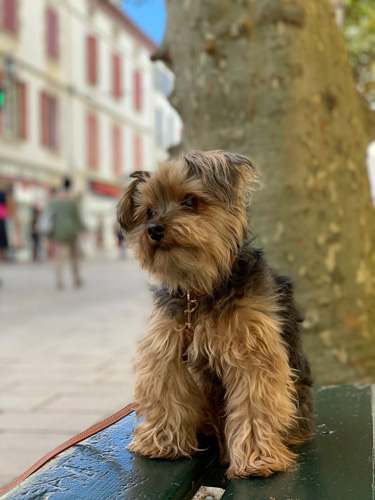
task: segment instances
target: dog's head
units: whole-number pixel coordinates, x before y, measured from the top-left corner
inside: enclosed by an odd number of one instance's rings
[[[245,207],[248,196],[257,180],[256,172],[251,162],[243,156],[219,151],[204,152],[194,151],[175,160],[164,161],[154,173],[139,171],[132,174],[133,179],[118,205],[117,218],[135,252],[136,257],[142,266],[159,282],[163,283],[172,291],[180,287],[183,291],[196,290],[209,293],[213,286],[229,275],[232,261],[247,234],[247,223]]]

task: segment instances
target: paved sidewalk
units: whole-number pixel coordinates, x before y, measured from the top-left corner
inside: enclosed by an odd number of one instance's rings
[[[86,261],[83,267],[84,288],[77,290],[68,285],[64,291],[54,289],[52,264],[30,264],[0,265],[0,278],[3,282],[0,292],[0,487],[5,485],[53,448],[88,427],[114,413],[132,400],[134,381],[132,366],[137,341],[145,335],[147,321],[151,311],[151,296],[148,290],[146,275],[140,270],[133,258],[124,261],[106,260]]]

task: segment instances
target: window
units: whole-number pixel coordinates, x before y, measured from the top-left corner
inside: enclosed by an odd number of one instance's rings
[[[160,108],[158,108],[155,113],[155,121],[156,137],[156,141],[157,145],[159,148],[163,148],[164,144],[163,143],[163,110]]]
[[[122,60],[120,54],[113,54],[112,59],[112,93],[114,98],[120,98],[123,92],[122,89]]]
[[[143,104],[143,98],[142,79],[142,75],[140,71],[136,70],[134,73],[134,109],[139,112],[142,108]]]
[[[58,44],[59,36],[59,21],[57,12],[51,8],[47,8],[46,13],[46,43],[47,55],[50,59],[57,60],[59,56],[59,42]]]
[[[5,97],[4,90],[4,74],[2,70],[0,70],[0,90],[1,94],[0,113],[0,134],[4,133],[3,132],[4,124],[3,115],[4,117],[4,101]]]
[[[93,170],[98,170],[99,164],[99,146],[98,119],[95,114],[90,112],[87,116],[87,163],[89,168]]]
[[[2,0],[2,28],[6,31],[12,34],[17,34],[17,0]]]
[[[16,80],[16,79],[0,75],[0,86],[4,91],[4,102],[2,107],[0,128],[0,132],[6,136],[12,138],[17,138],[23,140],[27,140],[27,88],[26,83]]]
[[[134,170],[142,170],[143,168],[143,154],[142,137],[137,133],[135,133],[134,136],[134,145],[133,143],[134,149]]]
[[[170,115],[168,118],[167,123],[167,140],[166,138],[167,143],[166,147],[170,147],[175,144],[175,132],[174,134],[175,128],[175,122],[174,117]]]
[[[27,88],[25,82],[18,82],[18,137],[23,140],[27,140]]]
[[[172,90],[172,79],[170,75],[167,70],[163,69],[159,66],[155,64],[153,73],[154,81],[154,88],[161,92],[167,97],[169,96]]]
[[[58,104],[58,99],[54,96],[42,91],[40,100],[41,112],[40,114],[41,118],[41,144],[48,149],[56,151],[59,149],[59,127]]]
[[[94,36],[90,35],[86,39],[87,55],[87,81],[93,85],[97,84],[98,78],[98,51],[97,40]]]
[[[15,78],[11,77],[6,74],[4,77],[4,111],[3,113],[4,117],[3,121],[4,129],[4,135],[8,137],[14,138],[18,138],[18,120],[19,116],[18,109],[19,109],[18,102],[19,97],[18,88],[18,83]]]
[[[112,130],[112,140],[113,162],[113,172],[115,176],[119,177],[122,173],[122,130],[120,125],[114,124]]]

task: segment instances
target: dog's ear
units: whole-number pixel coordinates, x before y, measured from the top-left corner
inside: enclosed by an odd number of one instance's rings
[[[150,172],[146,171],[136,171],[129,176],[134,179],[127,188],[124,194],[120,200],[117,206],[117,220],[124,231],[128,232],[132,230],[136,224],[134,216],[135,206],[134,196],[137,191],[139,183],[144,182],[151,176]]]
[[[218,151],[193,151],[183,156],[188,166],[191,175],[199,176],[208,187],[213,189],[224,201],[233,203],[239,195],[246,196],[246,192],[250,192],[254,190],[254,186],[259,182],[256,169],[251,161],[244,156],[217,150]]]

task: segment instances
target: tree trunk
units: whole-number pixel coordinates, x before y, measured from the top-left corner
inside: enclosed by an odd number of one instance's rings
[[[254,197],[251,209],[251,227],[259,245],[264,247],[270,264],[281,272],[292,276],[296,284],[297,300],[305,310],[306,322],[305,347],[311,361],[317,383],[375,380],[375,212],[371,203],[366,168],[366,148],[370,138],[369,125],[373,120],[355,88],[342,36],[336,25],[332,8],[326,0],[167,0],[168,19],[166,37],[154,57],[165,60],[177,76],[171,101],[184,121],[184,138],[180,148],[185,151],[195,149],[221,149],[242,153],[253,159],[261,171],[262,187]]]

